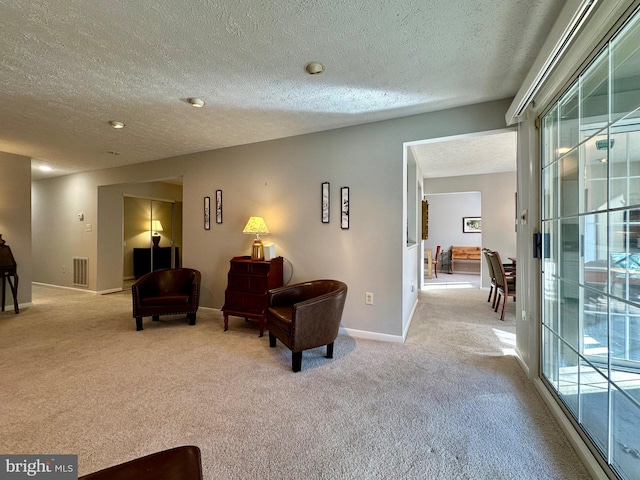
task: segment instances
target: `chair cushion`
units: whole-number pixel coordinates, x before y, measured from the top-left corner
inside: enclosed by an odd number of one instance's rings
[[[278,307],[273,307],[269,308],[269,312],[268,321],[271,324],[276,326],[282,330],[287,333],[291,333],[291,327],[293,312],[293,306],[280,306]]]
[[[139,299],[142,306],[161,306],[168,305],[189,304],[189,295],[174,295],[166,294],[168,295],[163,295]]]

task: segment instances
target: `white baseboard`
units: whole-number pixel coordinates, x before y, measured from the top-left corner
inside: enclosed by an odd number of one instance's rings
[[[402,336],[396,335],[383,334],[372,332],[340,327],[339,333],[345,335],[357,338],[370,339],[388,342],[403,343],[404,341]]]
[[[83,292],[87,293],[96,294],[96,291],[82,288],[70,287],[53,284],[50,284],[38,282],[32,282],[33,285],[38,285],[55,288],[69,290],[71,290],[79,292]]]

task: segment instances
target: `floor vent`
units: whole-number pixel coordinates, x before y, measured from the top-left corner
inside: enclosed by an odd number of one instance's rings
[[[88,287],[88,263],[89,259],[86,257],[73,257],[73,286]]]

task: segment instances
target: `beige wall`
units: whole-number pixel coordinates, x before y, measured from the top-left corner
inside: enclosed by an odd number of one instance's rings
[[[264,239],[276,242],[278,255],[285,257],[286,280],[293,282],[317,278],[338,278],[350,285],[342,326],[361,335],[401,341],[416,300],[421,249],[406,245],[406,170],[403,147],[406,142],[504,128],[504,115],[510,101],[504,100],[449,110],[260,143],[200,153],[181,157],[33,182],[34,195],[44,200],[39,206],[61,201],[61,213],[50,219],[42,209],[34,210],[34,224],[43,222],[56,231],[57,249],[53,249],[43,240],[46,230],[39,226],[34,235],[34,259],[52,255],[54,272],[39,262],[34,276],[47,283],[69,285],[69,280],[57,270],[72,257],[85,253],[97,267],[90,275],[90,289],[108,291],[121,287],[123,264],[117,261],[122,255],[122,184],[159,181],[173,177],[183,177],[183,266],[198,268],[203,274],[202,305],[217,308],[223,305],[229,258],[249,254],[252,237],[241,233],[250,215],[263,215],[272,234]],[[212,222],[210,231],[203,228],[203,196],[214,198],[216,189],[223,190],[223,224]],[[350,187],[351,222],[349,230],[341,230],[339,222],[339,193],[342,186]],[[331,223],[323,224],[320,219],[321,182],[331,183]],[[374,305],[364,305],[365,292],[374,292]],[[87,219],[80,226],[75,213],[83,210]],[[90,221],[98,227],[87,233],[82,226]]]

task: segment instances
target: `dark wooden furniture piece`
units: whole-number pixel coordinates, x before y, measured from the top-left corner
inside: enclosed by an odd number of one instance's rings
[[[333,280],[315,280],[310,282],[300,283],[276,289],[269,291],[269,307],[267,311],[267,327],[269,331],[269,343],[272,348],[276,347],[276,338],[292,351],[292,370],[296,372],[301,371],[302,351],[326,345],[326,358],[333,358],[333,352],[334,342],[338,334],[347,293],[347,285],[341,281]]]
[[[224,318],[224,331],[228,330],[228,316],[235,316],[258,320],[259,324],[259,336],[263,337],[265,320],[265,314],[268,304],[267,294],[269,290],[283,286],[283,257],[277,257],[269,261],[252,260],[250,256],[233,257],[230,261],[230,268],[228,274],[228,283],[225,292],[225,302],[222,310]]]
[[[159,315],[171,315],[186,314],[190,325],[196,325],[196,315],[199,304],[199,292],[201,280],[201,273],[197,270],[186,268],[164,269],[151,272],[141,277],[132,287],[133,317],[135,318],[137,331],[143,330],[142,317],[151,316],[153,321],[159,321]]]
[[[182,446],[155,453],[79,477],[79,480],[203,480],[200,448],[193,446]]]
[[[145,274],[151,272],[151,258],[152,248],[134,248],[133,251],[134,273],[136,280]],[[153,253],[154,271],[172,267],[171,262],[171,247],[153,247]],[[175,254],[174,252],[175,261],[174,265],[177,269],[180,267],[179,260],[179,247],[175,247]]]
[[[5,311],[6,283],[8,282],[14,302],[14,311],[17,315],[19,311],[17,296],[18,298],[18,284],[19,280],[17,272],[17,265],[11,251],[10,247],[4,244],[0,244],[0,274],[2,277],[2,311]]]

